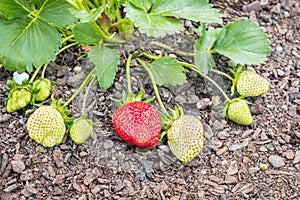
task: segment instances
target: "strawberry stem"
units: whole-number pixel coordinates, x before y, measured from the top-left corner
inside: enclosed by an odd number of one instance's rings
[[[96,68],[92,68],[94,69],[87,75],[85,79],[80,86],[76,91],[67,101],[67,102],[64,103],[63,107],[67,107],[80,93],[90,81],[94,76],[96,71]]]
[[[92,79],[91,79],[89,84],[86,89],[83,101],[82,107],[82,111],[81,112],[83,116],[85,114],[84,110],[85,110],[86,101],[88,96],[88,94],[92,85],[95,83],[96,79],[95,80],[95,76],[93,73]]]
[[[166,50],[174,53],[178,55],[190,57],[193,57],[194,55],[194,53],[189,53],[177,50],[174,49],[162,43],[155,41],[154,41],[150,42],[150,43],[158,47],[162,48]]]
[[[127,86],[128,94],[131,94],[132,93],[131,86],[131,82],[130,69],[130,65],[132,57],[132,54],[130,54],[127,60],[126,65],[126,70]]]
[[[211,69],[210,71],[224,76],[232,81],[234,81],[234,78],[233,78],[227,74],[221,71],[215,69]]]
[[[36,68],[36,69],[29,82],[33,82],[36,77],[38,74],[41,68],[42,67],[40,67]]]
[[[48,63],[44,65],[43,68],[41,76],[41,78],[44,78],[46,69],[48,65]]]
[[[208,76],[203,73],[196,68],[197,67],[193,65],[185,62],[179,61],[178,62],[178,63],[187,68],[192,70],[196,72],[204,78],[206,79],[214,85],[221,93],[225,98],[225,99],[229,101],[230,99],[221,87],[212,79]],[[151,59],[155,59],[153,60],[160,58],[159,56],[155,56],[150,54],[144,53],[143,54],[144,56]]]
[[[145,62],[138,58],[137,59],[137,60],[142,66],[146,71],[148,74],[151,80],[155,94],[158,102],[161,108],[166,115],[166,116],[170,117],[170,114],[169,114],[164,106],[164,105],[159,94],[157,86],[154,78],[152,73],[149,68]]]
[[[230,99],[221,87],[212,79],[208,76],[197,69],[194,65],[184,62],[179,62],[179,63],[188,68],[196,72],[204,78],[206,79],[214,85],[221,93],[225,98],[226,100],[230,101]]]

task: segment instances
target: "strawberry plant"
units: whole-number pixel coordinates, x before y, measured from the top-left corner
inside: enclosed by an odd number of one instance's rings
[[[51,108],[55,108],[59,113],[51,122],[44,124],[44,120],[38,121],[38,117],[32,117],[27,126],[30,137],[48,148],[61,142],[61,138],[71,125],[70,134],[75,143],[80,144],[92,135],[93,125],[84,112],[84,105],[81,117],[73,121],[67,116],[71,113],[65,109],[74,98],[86,87],[85,100],[90,87],[97,81],[100,88],[107,89],[113,84],[120,62],[120,47],[133,38],[133,31],[137,31],[151,38],[159,38],[169,35],[181,33],[184,29],[181,19],[189,20],[200,24],[197,30],[198,38],[193,42],[194,52],[184,52],[173,49],[162,43],[154,41],[150,44],[182,56],[189,56],[193,58],[193,63],[188,63],[178,57],[177,59],[161,55],[154,55],[136,48],[135,56],[136,60],[147,72],[152,82],[154,92],[161,109],[162,113],[148,103],[154,98],[142,101],[143,91],[136,95],[132,94],[130,86],[130,80],[126,80],[128,84],[128,94],[124,95],[123,102],[115,101],[119,107],[114,113],[112,119],[113,125],[117,134],[127,142],[140,146],[153,146],[158,142],[162,128],[162,141],[165,137],[172,151],[177,158],[184,162],[188,162],[198,155],[203,145],[203,131],[201,122],[198,117],[185,115],[179,106],[171,110],[171,114],[166,110],[159,95],[157,87],[165,87],[182,85],[188,81],[186,74],[192,71],[211,82],[221,93],[225,98],[224,107],[224,116],[240,125],[250,125],[253,120],[247,102],[244,98],[262,95],[268,91],[270,86],[267,80],[252,72],[243,69],[243,65],[258,65],[264,63],[271,50],[268,38],[258,24],[246,19],[240,19],[215,28],[216,24],[222,24],[221,13],[205,0],[142,0],[46,0],[18,1],[0,0],[0,63],[8,70],[12,71],[34,73],[30,80],[20,81],[8,81],[8,89],[7,112],[13,112],[19,109],[26,109],[29,105],[34,106],[36,101],[43,101],[50,96],[52,82],[44,78],[45,70],[49,62],[55,60],[56,55],[73,45],[89,46],[79,58],[87,57],[96,65],[75,93],[65,103],[53,104]],[[234,78],[222,71],[215,69],[215,59],[214,54],[219,54],[233,61],[237,66],[229,70],[233,73]],[[232,100],[214,80],[209,77],[209,72],[223,75],[232,81]],[[33,115],[42,116],[46,107],[42,105]],[[126,67],[127,77],[131,77],[129,71],[131,56],[129,56]],[[44,66],[41,77],[35,80],[42,66]],[[40,131],[41,124],[49,129]],[[62,129],[61,116],[66,129]],[[54,130],[59,132],[59,136],[53,135]],[[58,123],[59,131],[53,126]],[[43,133],[38,136],[37,131]],[[148,135],[146,130],[151,130]]]
[[[50,105],[39,105],[40,107],[31,114],[27,121],[26,126],[29,136],[38,143],[39,143],[46,147],[52,147],[61,143],[66,132],[70,130],[70,136],[73,141],[77,144],[82,144],[86,139],[92,135],[93,128],[96,127],[84,112],[85,104],[86,100],[90,87],[94,84],[95,80],[94,75],[94,70],[92,70],[74,94],[63,104],[61,99],[55,100],[52,96],[52,100]],[[87,85],[86,94],[83,101],[82,113],[81,117],[74,120],[69,117],[72,111],[65,109],[80,93]]]

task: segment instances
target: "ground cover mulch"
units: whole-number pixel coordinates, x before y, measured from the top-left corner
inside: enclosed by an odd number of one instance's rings
[[[124,70],[121,65],[114,85],[109,90],[102,90],[94,86],[89,95],[86,111],[98,126],[92,138],[82,145],[75,145],[67,135],[62,144],[50,149],[45,148],[31,140],[28,136],[24,125],[31,111],[23,112],[7,113],[5,107],[7,94],[5,90],[6,81],[13,75],[0,67],[0,199],[6,200],[21,199],[78,199],[82,200],[107,199],[212,199],[300,199],[300,40],[300,2],[296,0],[268,0],[254,1],[224,0],[212,2],[223,12],[225,24],[241,17],[252,19],[262,26],[272,43],[272,51],[267,62],[259,67],[250,66],[271,82],[270,93],[257,98],[250,98],[254,124],[248,127],[239,126],[231,122],[227,122],[217,113],[222,107],[222,96],[212,85],[194,74],[190,74],[188,83],[180,87],[160,88],[160,94],[167,105],[181,104],[188,114],[200,115],[205,128],[205,147],[196,159],[188,163],[181,163],[172,155],[167,145],[159,143],[154,148],[139,148],[126,144],[113,132],[110,115],[116,107],[110,98],[120,98],[122,90],[126,89]],[[58,56],[56,61],[50,64],[46,73],[47,78],[56,81],[55,93],[56,97],[66,99],[72,95],[93,65],[87,60],[76,61],[80,53],[80,46],[68,50]],[[175,37],[165,38],[163,41],[182,50],[192,50],[192,38],[196,37],[193,31],[197,24],[185,20],[186,31]],[[133,67],[131,72],[134,80],[133,90],[144,89],[149,96],[153,94],[149,80],[141,68]],[[75,117],[79,116],[83,95],[81,95],[70,105]],[[225,78],[209,74],[215,80],[229,93],[229,83]],[[231,62],[219,56],[217,67],[226,71],[222,66],[227,66]],[[161,49],[153,46],[148,46],[144,42],[140,47],[158,54]],[[128,50],[133,47],[131,42],[123,47]]]

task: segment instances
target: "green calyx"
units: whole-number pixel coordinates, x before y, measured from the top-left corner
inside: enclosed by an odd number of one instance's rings
[[[162,127],[162,132],[160,136],[160,141],[164,143],[167,141],[167,132],[170,128],[175,120],[179,119],[183,114],[183,110],[182,107],[178,106],[173,109],[169,108],[169,110],[171,113],[171,115],[167,115],[163,114],[160,115]]]
[[[112,100],[117,106],[118,107],[122,107],[122,106],[131,102],[138,101],[142,101],[148,103],[150,103],[154,101],[155,97],[147,98],[149,99],[144,99],[144,91],[142,90],[141,89],[137,95],[135,95],[132,93],[126,93],[124,90],[122,93],[122,101],[120,101],[116,99],[112,98]]]
[[[242,71],[243,70],[243,66],[241,65],[236,66],[238,67],[234,67],[230,69],[231,73],[234,75],[234,79],[232,80],[231,95],[232,97],[235,94],[236,90],[237,82],[239,75]]]
[[[64,120],[64,122],[67,128],[69,128],[73,122],[73,119],[68,116],[71,114],[71,110],[66,110],[65,107],[62,102],[62,99],[57,99],[59,100],[54,99],[52,95],[51,100],[52,98],[50,105],[51,106],[55,108],[55,109],[59,111],[62,116]]]

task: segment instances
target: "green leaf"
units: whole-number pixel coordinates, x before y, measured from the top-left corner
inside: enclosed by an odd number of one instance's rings
[[[262,28],[260,28],[258,24],[253,22],[249,20],[242,19],[233,22],[225,26],[218,36],[217,40],[213,46],[214,50],[223,55],[231,59],[237,63],[244,65],[247,64],[249,65],[254,64],[254,65],[262,63],[266,61],[268,55],[271,51],[270,42],[267,36],[264,32]]]
[[[45,0],[30,0],[30,2],[36,5],[37,5],[38,9],[39,8],[43,5],[44,1]]]
[[[53,27],[62,27],[70,25],[75,19],[75,18],[68,9],[72,7],[66,0],[30,0],[32,1],[24,0],[0,0],[0,11],[4,13],[7,17],[6,19],[0,18],[0,60],[8,70],[12,71],[16,70],[20,73],[26,70],[30,73],[33,69],[33,66],[38,67],[56,58],[55,54],[59,49],[61,38],[59,32]]]
[[[202,24],[201,29],[200,38],[195,41],[194,48],[194,61],[197,68],[202,72],[206,74],[212,69],[215,64],[211,49],[217,38],[219,34],[222,29],[209,28],[206,32],[204,24],[203,26]]]
[[[0,0],[0,13],[2,13],[9,19],[13,19],[21,17],[27,13],[26,9],[30,8],[30,5],[28,0],[19,0],[18,2],[14,0]]]
[[[150,68],[151,71],[158,86],[164,86],[168,87],[169,85],[174,86],[178,85],[182,85],[187,82],[186,81],[186,76],[184,72],[184,69],[181,64],[179,64],[176,60],[176,59],[168,57],[162,57],[158,59],[151,63]]]
[[[92,26],[88,23],[80,23],[76,25],[73,30],[75,39],[78,43],[90,45],[91,44],[98,44],[101,39],[101,38],[96,32]]]
[[[16,70],[20,73],[24,72],[27,68],[27,71],[32,71],[32,65],[38,67],[45,63],[55,59],[55,54],[59,49],[61,39],[59,33],[55,29],[45,22],[41,20],[37,19],[33,19],[27,17],[21,19],[6,21],[0,21],[0,60],[2,60],[5,67],[9,70]]]
[[[81,22],[85,22],[94,21],[101,17],[101,15],[103,12],[106,6],[107,5],[103,5],[94,10],[92,14],[90,14],[87,16],[81,19]]]
[[[183,26],[178,19],[176,19],[173,17],[189,19],[195,21],[212,22],[222,23],[221,16],[216,9],[213,9],[211,5],[207,3],[207,0],[176,0],[178,1],[170,0],[156,0],[153,4],[153,0],[129,0],[127,4],[125,4],[125,11],[127,15],[136,25],[142,33],[145,33],[149,36],[158,37],[162,37],[168,34],[178,33],[183,30]]]
[[[162,37],[168,34],[172,34],[180,32],[185,28],[183,26],[178,20],[158,15],[154,14],[148,14],[147,11],[148,8],[147,4],[139,5],[143,3],[143,2],[144,1],[139,2],[138,0],[138,5],[141,7],[136,7],[134,4],[130,3],[126,4],[125,10],[127,14],[127,18],[128,17],[138,26],[141,33],[145,33],[149,36],[156,37]],[[149,2],[146,0],[144,3],[145,3]]]
[[[207,0],[176,0],[178,1],[170,0],[157,0],[153,5],[153,6],[152,10],[156,13],[160,14],[164,16],[174,16],[180,18],[188,19],[190,20],[197,21],[209,23],[222,23],[222,19],[221,18],[222,16],[217,9],[213,8],[211,4],[208,4]]]
[[[197,46],[196,44],[195,49],[195,56],[194,54],[195,65],[197,68],[198,69],[205,74],[206,74],[212,69],[215,64],[213,56],[210,52],[201,51],[200,49],[200,52],[196,46]]]
[[[115,76],[118,68],[118,64],[120,63],[119,56],[119,51],[115,49],[111,49],[106,47],[102,44],[99,45],[96,46],[95,45],[89,53],[88,56],[92,62],[96,65],[97,76],[99,84],[101,88],[106,89],[110,87],[114,81]]]
[[[48,0],[43,6],[40,16],[47,21],[56,25],[57,26],[61,27],[65,27],[72,24],[75,20],[76,19],[73,15],[69,9],[73,8],[72,7],[71,3],[70,5],[66,0]]]

